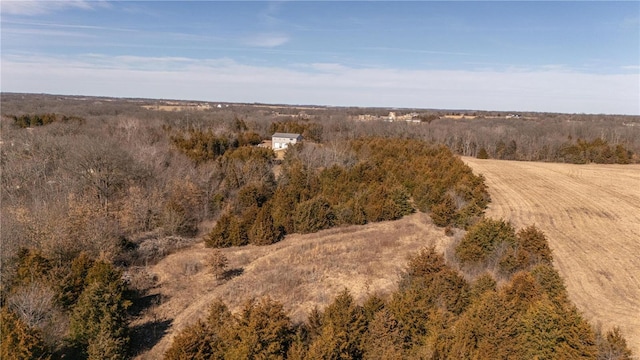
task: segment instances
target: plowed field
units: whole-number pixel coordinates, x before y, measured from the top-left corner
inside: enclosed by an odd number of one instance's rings
[[[621,327],[635,355],[640,354],[640,165],[584,165],[486,160],[462,158],[476,173],[485,175],[492,201],[487,212],[488,216],[507,219],[519,228],[533,223],[546,233],[552,248],[556,267],[564,278],[570,296],[586,318],[595,324],[600,323],[605,330],[616,324]]]

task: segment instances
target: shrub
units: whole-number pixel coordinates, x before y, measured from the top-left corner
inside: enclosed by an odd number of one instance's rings
[[[209,256],[207,261],[209,265],[211,273],[213,273],[216,279],[221,279],[224,275],[227,269],[228,265],[228,260],[226,256],[220,250],[216,249]]]
[[[330,204],[322,197],[316,197],[312,199],[301,203],[297,205],[295,213],[295,229],[297,232],[304,233],[316,232],[320,230],[329,228],[334,225],[335,216]]]
[[[483,263],[492,260],[492,257],[502,244],[515,245],[517,242],[516,234],[511,224],[502,220],[494,220],[485,218],[469,228],[467,232],[455,249],[456,256],[463,265],[470,265]]]

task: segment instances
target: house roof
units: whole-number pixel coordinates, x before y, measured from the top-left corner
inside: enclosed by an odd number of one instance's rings
[[[301,134],[295,133],[275,133],[271,136],[273,137],[290,138],[296,138],[300,136],[301,136]]]

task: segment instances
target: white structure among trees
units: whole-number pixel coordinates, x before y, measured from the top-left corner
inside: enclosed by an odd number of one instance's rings
[[[272,149],[283,149],[287,148],[291,144],[295,144],[303,140],[302,134],[292,133],[274,133],[272,136]]]

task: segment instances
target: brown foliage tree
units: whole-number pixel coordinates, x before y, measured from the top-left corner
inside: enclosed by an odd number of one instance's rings
[[[364,315],[363,309],[355,304],[352,297],[349,292],[345,288],[325,310],[322,321],[322,329],[320,335],[310,344],[309,351],[307,355],[307,359],[316,359],[320,358],[329,359],[358,359],[362,357],[362,341],[367,328],[366,319]]]
[[[227,270],[228,264],[228,260],[226,256],[218,249],[214,249],[209,256],[207,261],[210,267],[210,271],[214,274],[217,280],[223,278]]]
[[[5,308],[0,309],[0,357],[3,359],[17,360],[26,359],[49,359],[47,350],[43,340],[39,332],[29,327],[17,316]]]
[[[615,327],[603,334],[599,329],[596,333],[596,342],[598,349],[598,353],[597,360],[631,360],[633,357],[632,351],[628,347],[626,340],[622,335],[619,327]]]

